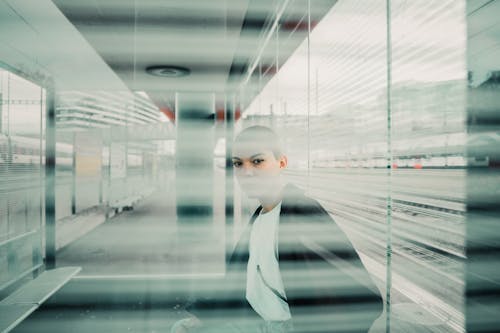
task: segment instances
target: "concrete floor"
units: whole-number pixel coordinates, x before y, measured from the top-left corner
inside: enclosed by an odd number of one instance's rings
[[[179,317],[172,311],[167,311],[163,309],[153,309],[145,310],[138,307],[132,308],[126,309],[109,309],[97,308],[93,309],[85,308],[46,308],[36,312],[18,326],[13,332],[31,332],[68,332],[77,333],[100,332],[107,332],[111,333],[116,332],[147,332],[152,333],[169,332],[169,328]]]
[[[149,332],[168,332],[173,323],[187,314],[182,307],[195,289],[207,279],[217,279],[217,275],[224,271],[224,227],[221,223],[202,226],[180,226],[175,220],[173,194],[166,191],[155,193],[132,210],[124,212],[107,221],[78,240],[61,249],[57,256],[57,266],[82,266],[82,272],[67,284],[17,327],[13,332],[19,333],[30,332]],[[391,332],[447,332],[449,328],[439,322],[429,324],[427,319],[415,314],[421,312],[405,309],[401,316],[393,316],[391,323]],[[385,332],[385,313],[376,322],[371,332]]]
[[[76,241],[57,251],[57,266],[81,266],[82,270],[78,276],[67,284],[17,327],[13,332],[168,332],[170,326],[177,320],[185,316],[182,306],[193,288],[206,276],[212,280],[224,272],[224,231],[222,223],[209,225],[181,226],[176,221],[173,194],[168,191],[157,191],[150,197],[139,203],[133,210],[124,212],[110,219]]]
[[[131,211],[126,211],[110,219],[78,240],[61,249],[57,255],[57,266],[82,266],[81,276],[147,276],[213,273],[221,273],[224,269],[224,229],[222,224],[182,226],[176,222],[174,200],[171,192],[166,192],[157,191],[150,197],[141,202]]]

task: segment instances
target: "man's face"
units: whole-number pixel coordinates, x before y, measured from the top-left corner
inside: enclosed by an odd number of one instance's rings
[[[236,143],[233,149],[233,156],[232,160],[235,174],[242,189],[250,198],[262,198],[267,196],[271,196],[278,190],[280,190],[281,180],[281,171],[287,166],[287,161],[285,155],[277,159],[270,149],[262,148],[248,144],[241,144]]]

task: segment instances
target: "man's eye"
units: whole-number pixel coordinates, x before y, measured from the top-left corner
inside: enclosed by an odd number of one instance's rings
[[[237,161],[233,161],[233,167],[238,167],[236,168],[241,167],[242,163],[243,162]]]
[[[255,165],[258,165],[262,163],[264,160],[262,159],[255,159],[251,162]]]

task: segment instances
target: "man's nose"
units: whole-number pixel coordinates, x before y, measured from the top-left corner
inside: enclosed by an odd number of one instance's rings
[[[253,169],[252,167],[247,165],[243,165],[243,175],[248,176],[253,176]]]

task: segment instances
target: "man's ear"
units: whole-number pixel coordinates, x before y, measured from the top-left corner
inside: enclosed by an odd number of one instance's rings
[[[287,167],[288,161],[286,156],[284,155],[282,155],[279,161],[280,165],[280,168],[283,169]]]

